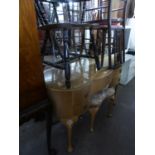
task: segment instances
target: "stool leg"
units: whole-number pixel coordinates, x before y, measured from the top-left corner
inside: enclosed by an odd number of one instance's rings
[[[97,111],[98,113],[99,107],[91,107],[93,108],[89,108],[89,111],[91,115],[91,120],[90,131],[93,132],[94,130],[94,123],[96,115]]]

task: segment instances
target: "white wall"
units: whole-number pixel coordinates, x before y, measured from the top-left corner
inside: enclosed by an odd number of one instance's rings
[[[132,49],[135,50],[135,18],[130,18],[132,19],[127,19],[126,27],[127,26],[129,26],[131,28],[129,40],[128,45],[128,49]]]

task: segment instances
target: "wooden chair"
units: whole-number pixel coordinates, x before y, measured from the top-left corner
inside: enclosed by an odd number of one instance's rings
[[[115,61],[114,66],[116,62],[116,64],[125,62],[125,28],[126,12],[126,8],[127,0],[114,1],[112,0],[99,0],[98,7],[94,7],[86,9],[85,12],[86,18],[85,22],[88,23],[97,24],[101,26],[98,29],[97,36],[99,36],[99,34],[101,34],[100,30],[104,31],[103,32],[102,36],[102,40],[105,42],[106,38],[106,33],[108,33],[107,43],[105,43],[104,44],[101,42],[102,45],[98,45],[101,46],[102,46],[102,57],[103,57],[104,57],[105,47],[103,46],[107,45],[108,47],[108,54],[109,68],[111,68],[113,67],[111,54],[114,54],[114,57]],[[94,16],[90,16],[91,18],[87,18],[88,15],[86,14],[91,14],[93,15],[93,12],[96,12],[97,14],[95,18],[92,18]],[[103,65],[103,58],[102,59],[101,65],[102,63]],[[96,38],[101,40],[100,37],[99,37]],[[112,35],[112,32],[114,32],[114,35]]]
[[[83,56],[78,52],[82,53],[84,45],[84,33],[86,29],[90,29],[90,28],[89,24],[81,24],[84,15],[82,10],[84,9],[85,5],[84,5],[86,0],[77,0],[75,1],[79,3],[79,8],[75,11],[79,11],[76,14],[74,12],[75,7],[73,5],[73,9],[69,9],[71,8],[70,4],[74,4],[74,1],[73,3],[69,3],[69,1],[62,1],[60,0],[56,2],[60,2],[58,4],[64,4],[61,9],[63,10],[64,20],[60,24],[59,16],[56,9],[56,4],[57,4],[54,0],[48,3],[52,3],[55,11],[54,11],[57,16],[55,14],[56,20],[57,18],[57,23],[49,23],[47,19],[46,18],[46,12],[43,5],[43,1],[47,1],[45,0],[35,0],[37,16],[38,16],[39,25],[38,27],[40,31],[45,31],[46,36],[45,37],[43,45],[41,50],[44,57],[44,54],[43,54],[46,50],[45,51],[48,39],[50,42],[51,58],[53,58],[49,61],[43,58],[43,61],[44,65],[48,65],[57,68],[64,70],[65,70],[66,87],[69,88],[71,87],[70,80],[71,74],[70,63],[71,63],[75,60],[80,59],[78,58]],[[98,57],[97,52],[94,52],[94,56],[93,57],[95,60],[97,69],[100,69],[100,66],[98,62]],[[71,20],[74,15],[79,14],[79,18],[75,23],[75,20]],[[93,37],[93,33],[91,36],[92,44],[94,51],[96,50]],[[81,2],[83,2],[83,6],[80,6]],[[84,57],[88,57],[86,56],[84,55]],[[69,23],[72,22],[74,23]]]
[[[19,37],[19,92],[19,124],[21,125],[31,119],[35,119],[38,120],[42,114],[47,114],[46,125],[47,146],[49,155],[55,155],[55,151],[51,147],[51,141],[53,141],[51,134],[52,128],[52,109],[53,109],[49,103],[44,80],[43,71],[41,60],[41,57],[39,49],[39,41],[37,32],[36,23],[35,9],[33,3],[33,1],[29,0],[30,1],[24,0],[20,0],[19,3]],[[30,128],[25,128],[26,130],[30,130]]]
[[[72,152],[73,149],[71,140],[72,138],[72,128],[73,124],[77,121],[79,116],[87,110],[88,106],[88,100],[90,88],[90,82],[89,82],[82,85],[80,85],[76,88],[64,89],[60,89],[48,88],[48,91],[49,97],[51,100],[55,108],[56,112],[57,115],[62,123],[67,127],[68,137],[68,152]]]
[[[115,91],[113,88],[109,88],[109,86],[112,80],[113,71],[111,70],[104,70],[102,69],[96,73],[92,79],[91,89],[90,93],[89,102],[89,111],[91,115],[91,122],[90,131],[93,132],[94,130],[94,122],[96,115],[96,114],[98,111],[103,101],[107,98],[109,98],[113,96],[114,95]]]

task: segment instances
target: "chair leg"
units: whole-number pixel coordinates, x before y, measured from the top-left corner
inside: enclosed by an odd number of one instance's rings
[[[108,31],[108,60],[109,68],[113,67],[112,66],[111,57],[111,26],[109,26]]]
[[[90,131],[93,132],[94,130],[94,123],[97,111],[99,110],[99,107],[91,107],[93,108],[89,108],[89,111],[91,115],[91,120]]]
[[[67,129],[68,139],[68,152],[72,152],[73,151],[72,142],[72,127],[75,122],[75,119],[66,119],[68,120],[63,120],[63,122]]]

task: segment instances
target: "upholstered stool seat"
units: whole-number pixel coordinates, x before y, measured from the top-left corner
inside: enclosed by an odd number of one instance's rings
[[[101,104],[105,99],[114,95],[115,93],[115,89],[113,88],[107,88],[103,90],[95,94],[96,95],[91,96],[90,101],[89,99],[90,106],[97,106],[101,105]]]

